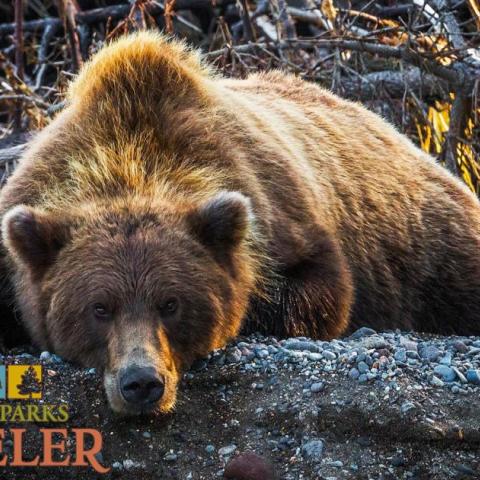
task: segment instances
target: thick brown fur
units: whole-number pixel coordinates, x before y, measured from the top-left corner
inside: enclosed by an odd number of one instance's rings
[[[305,335],[328,340],[361,325],[447,333],[480,334],[480,205],[467,188],[378,116],[319,87],[280,72],[256,74],[243,81],[220,78],[183,45],[152,33],[141,33],[118,40],[98,53],[70,87],[68,107],[35,139],[0,196],[6,261],[14,282],[23,319],[36,342],[80,362],[96,364],[113,373],[128,349],[126,340],[142,330],[150,340],[143,357],[159,363],[175,388],[179,372],[195,358],[225,343],[244,326],[280,335]],[[113,291],[125,308],[113,327],[87,320],[86,301],[101,289]],[[175,284],[189,300],[176,324],[153,316],[151,303]],[[161,408],[168,411],[175,399],[171,391]],[[37,232],[38,240],[29,241],[31,232]]]

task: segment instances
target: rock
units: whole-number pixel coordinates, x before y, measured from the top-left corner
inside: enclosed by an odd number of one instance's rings
[[[384,338],[378,335],[371,335],[373,336],[366,337],[362,339],[362,345],[367,349],[379,349],[384,348],[388,345]]]
[[[274,480],[274,473],[272,464],[262,457],[252,452],[245,452],[233,458],[227,463],[223,475],[225,479],[246,480]]]
[[[436,376],[434,374],[430,381],[431,384],[435,386],[442,387],[444,386],[444,382],[439,378]]]
[[[359,378],[360,374],[359,370],[356,368],[351,368],[348,375],[349,375],[349,377],[355,380]]]
[[[441,364],[443,365],[437,365],[434,369],[434,373],[446,382],[452,382],[456,379],[456,375],[454,371],[451,367]]]
[[[236,450],[237,449],[236,445],[232,444],[221,448],[218,450],[218,454],[223,457],[227,457],[232,455]]]
[[[319,346],[314,343],[310,341],[304,341],[292,339],[290,340],[286,340],[283,347],[289,350],[306,351],[319,353],[323,351]]]
[[[310,390],[313,393],[317,393],[321,392],[324,388],[324,383],[322,382],[316,382],[311,385]]]
[[[100,462],[98,463],[102,464],[104,463],[104,459],[103,454],[100,450],[100,452],[97,452],[94,456],[97,462]]]
[[[39,357],[41,361],[49,361],[51,357],[51,356],[50,352],[46,351],[42,351],[44,352],[41,352],[40,357]]]
[[[452,354],[449,352],[447,352],[445,356],[441,358],[439,362],[440,364],[450,366],[452,361]]]
[[[413,351],[417,351],[418,350],[418,346],[417,342],[411,340],[402,336],[401,338],[400,336],[400,345],[401,345],[407,350]]]
[[[178,457],[178,455],[174,453],[169,453],[164,456],[164,461],[171,463],[173,463],[177,461]]]
[[[418,349],[419,354],[421,358],[426,360],[430,362],[436,362],[438,359],[441,353],[439,349],[433,345],[429,345],[424,343],[421,343]]]
[[[238,348],[232,348],[228,353],[226,357],[226,358],[227,363],[236,363],[241,361],[242,357],[242,351]]]
[[[316,440],[312,440],[306,443],[302,447],[302,454],[305,459],[311,461],[316,462],[320,462],[322,458],[323,452],[323,441],[318,439]]]
[[[325,350],[321,353],[323,353],[323,357],[327,360],[334,361],[337,357],[335,353],[328,350]]]
[[[365,362],[361,361],[362,362],[359,362],[357,366],[358,370],[361,374],[365,374],[365,373],[369,372],[369,368],[367,364]]]
[[[127,469],[128,470],[134,468],[135,468],[136,464],[137,463],[130,459],[125,459],[123,462],[123,468]]]
[[[452,342],[452,346],[455,351],[459,353],[464,353],[468,352],[469,348],[468,347],[463,341],[459,340],[455,340]]]
[[[395,352],[394,356],[395,360],[400,362],[404,363],[407,361],[407,357],[406,350],[404,349],[399,349],[399,350]]]
[[[480,370],[469,369],[466,373],[466,378],[468,382],[476,385],[480,385]]]
[[[453,370],[460,381],[460,382],[465,383],[467,383],[467,380],[463,373],[457,368],[452,366],[452,370]]]
[[[396,455],[392,458],[391,462],[392,466],[397,467],[399,467],[405,465],[405,458],[401,455]]]
[[[365,337],[369,336],[374,335],[378,332],[370,328],[366,327],[361,327],[361,328],[354,332],[349,338],[355,340]]]
[[[476,472],[470,467],[464,464],[456,464],[454,468],[460,473],[464,475],[472,476],[473,477],[477,477],[477,473],[479,472]]]
[[[259,349],[255,349],[254,352],[257,358],[262,359],[264,359],[268,357],[269,355],[269,353],[267,349],[261,348],[257,348]]]
[[[215,451],[215,447],[212,445],[210,444],[205,447],[205,449],[206,453],[210,455],[214,453]]]
[[[369,437],[361,436],[358,438],[358,442],[360,446],[365,447],[369,447],[372,443],[371,439]]]
[[[407,402],[409,401],[405,402],[401,405],[400,409],[403,415],[410,411],[415,409],[416,408],[414,404],[411,402]]]

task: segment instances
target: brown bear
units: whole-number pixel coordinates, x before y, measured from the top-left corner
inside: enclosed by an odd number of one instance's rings
[[[357,104],[340,99],[322,88],[281,72],[255,74],[244,80],[223,79],[202,62],[198,53],[154,33],[141,33],[120,39],[104,48],[86,65],[69,89],[68,105],[46,129],[36,136],[0,196],[5,267],[12,281],[24,323],[35,343],[68,359],[104,370],[107,395],[113,410],[128,413],[171,410],[174,405],[179,377],[194,359],[228,343],[243,327],[282,336],[304,335],[327,340],[360,326],[480,335],[480,206],[468,189],[381,118]]]

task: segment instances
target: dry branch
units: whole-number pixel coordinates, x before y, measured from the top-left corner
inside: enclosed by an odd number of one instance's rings
[[[105,22],[109,19],[114,20],[124,19],[129,13],[132,5],[126,4],[117,5],[78,12],[75,16],[75,20],[77,24],[93,24]],[[62,22],[59,18],[51,17],[42,19],[27,21],[23,24],[24,31],[34,31],[44,29],[48,25],[62,27]],[[211,6],[211,0],[177,0],[174,9],[177,10],[184,10]],[[159,15],[164,13],[164,7],[157,2],[151,3],[145,5],[146,10],[151,16]],[[5,23],[0,25],[0,36],[10,34],[15,31],[15,23]],[[219,6],[234,3],[236,0],[216,0],[215,4]]]

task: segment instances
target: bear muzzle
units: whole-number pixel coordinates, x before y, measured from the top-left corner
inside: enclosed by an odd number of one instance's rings
[[[127,368],[119,373],[119,384],[120,392],[123,398],[127,403],[140,408],[148,407],[157,404],[163,396],[165,389],[165,380],[156,371],[153,367],[144,367],[132,366]]]

